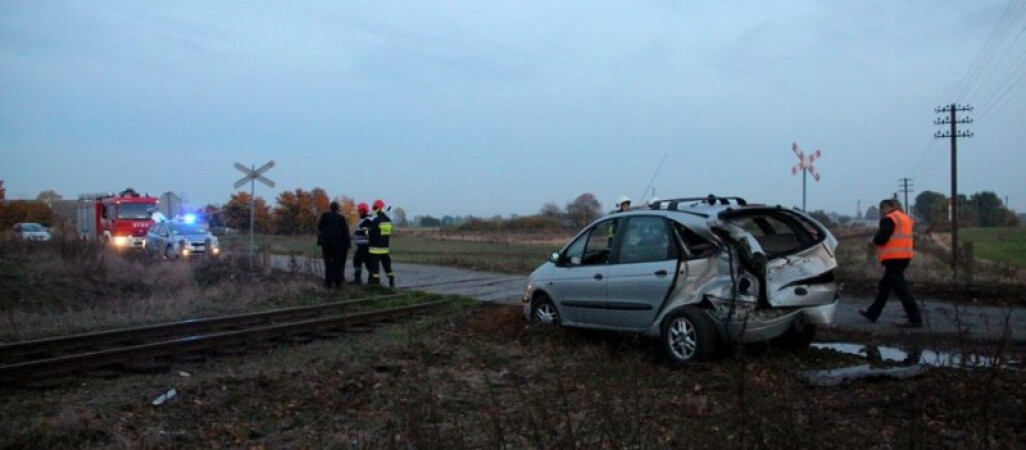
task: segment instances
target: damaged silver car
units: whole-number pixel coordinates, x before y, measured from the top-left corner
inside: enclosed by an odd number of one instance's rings
[[[812,340],[817,327],[831,324],[839,296],[834,274],[837,239],[819,222],[799,210],[775,206],[748,204],[743,198],[711,196],[662,200],[649,204],[647,208],[611,214],[594,221],[530,275],[522,299],[524,313],[527,320],[574,327],[636,333],[659,338],[671,360],[679,365],[711,358],[723,342],[775,341],[791,346],[805,346]]]

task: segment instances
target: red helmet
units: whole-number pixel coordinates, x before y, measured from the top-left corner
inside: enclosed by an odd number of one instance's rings
[[[383,201],[379,199],[376,199],[373,204],[373,208],[376,210],[382,210],[385,206],[385,205]]]
[[[362,213],[366,213],[370,210],[369,209],[368,205],[364,202],[362,202],[357,205],[357,208],[358,212]]]

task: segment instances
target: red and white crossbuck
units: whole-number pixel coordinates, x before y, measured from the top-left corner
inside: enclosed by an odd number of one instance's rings
[[[818,149],[807,156],[804,153],[799,147],[797,143],[793,141],[792,149],[798,157],[800,162],[791,168],[792,175],[797,175],[799,171],[803,172],[803,177],[802,192],[803,200],[802,211],[806,210],[806,174],[810,172],[815,181],[819,182],[820,176],[813,163],[821,156],[821,151]]]

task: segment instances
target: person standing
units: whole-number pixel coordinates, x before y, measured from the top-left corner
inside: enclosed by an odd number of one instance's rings
[[[350,245],[350,238],[347,220],[339,212],[339,203],[332,201],[329,206],[330,210],[321,214],[318,223],[318,235],[317,244],[322,247],[322,253],[325,270],[325,287],[329,288],[334,287],[340,288],[344,280],[344,270],[346,255]]]
[[[373,285],[380,285],[379,267],[383,269],[389,280],[389,287],[395,287],[394,274],[392,270],[389,251],[390,239],[393,229],[391,220],[384,212],[385,203],[379,199],[373,203],[373,213],[368,231],[370,263],[368,269],[370,273],[368,284]]]
[[[867,310],[859,310],[860,314],[871,322],[875,322],[879,318],[892,290],[898,295],[909,321],[898,326],[910,328],[918,328],[922,326],[921,312],[908,289],[904,273],[913,257],[913,220],[900,209],[896,199],[883,199],[879,205],[881,217],[878,230],[873,239],[873,243],[877,246],[877,259],[884,268],[884,274],[879,283],[876,299]]]
[[[628,196],[622,195],[617,201],[617,210],[613,212],[623,212],[630,211],[632,202]]]
[[[353,263],[354,271],[353,284],[362,284],[362,268],[366,266],[368,273],[368,277],[372,273],[370,268],[369,245],[369,239],[368,232],[372,220],[369,216],[369,206],[364,202],[357,204],[357,209],[359,216],[359,221],[355,227],[354,236],[355,247]]]

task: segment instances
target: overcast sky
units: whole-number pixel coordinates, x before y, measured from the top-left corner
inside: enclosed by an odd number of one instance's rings
[[[326,1],[92,1],[4,0],[0,2],[0,173],[10,198],[33,198],[51,188],[66,198],[129,187],[153,194],[176,192],[190,205],[225,204],[242,174],[232,166],[277,163],[266,175],[278,184],[273,190],[258,183],[256,193],[271,203],[282,190],[324,188],[332,198],[343,194],[368,203],[377,197],[414,215],[533,215],[548,201],[562,206],[588,191],[610,210],[617,197],[741,195],[755,202],[802,206],[802,176],[790,173],[798,160],[790,146],[795,141],[807,154],[820,148],[819,183],[808,177],[807,208],[851,214],[899,191],[899,178],[912,179],[912,198],[924,189],[950,194],[950,141],[934,138],[937,106],[954,102],[973,105],[972,138],[958,140],[959,193],[994,192],[1021,213],[1026,207],[1026,37],[1026,0],[734,1]]]

